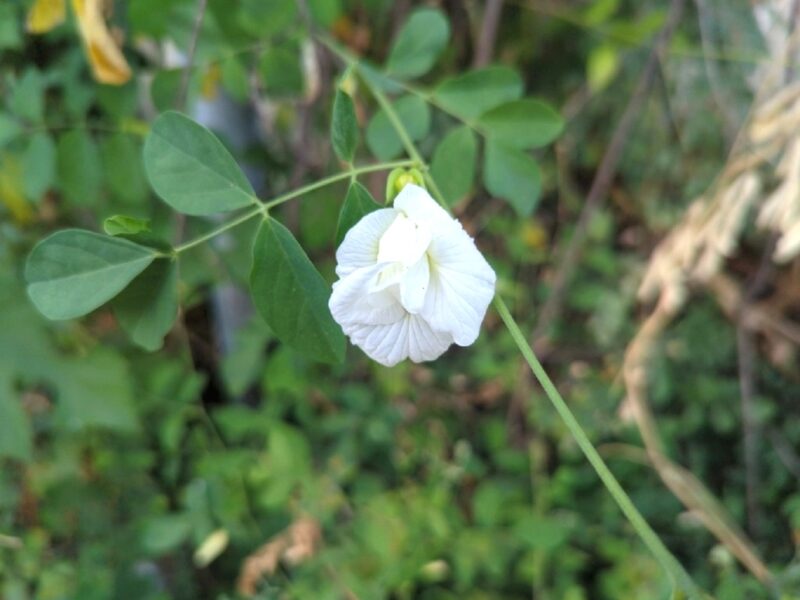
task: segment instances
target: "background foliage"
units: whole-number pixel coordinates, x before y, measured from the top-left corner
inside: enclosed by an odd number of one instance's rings
[[[572,409],[648,521],[702,587],[721,599],[800,597],[796,547],[800,520],[797,346],[759,337],[751,358],[752,418],[742,420],[742,350],[736,324],[710,289],[699,288],[659,342],[648,368],[650,399],[666,453],[705,484],[772,572],[767,584],[736,561],[731,540],[719,539],[665,487],[645,453],[626,405],[621,370],[626,347],[642,325],[636,289],[654,248],[683,214],[690,200],[712,186],[754,96],[749,82],[771,56],[749,7],[710,1],[687,5],[659,63],[652,88],[624,148],[606,201],[591,211],[577,265],[554,318],[543,324],[538,316],[557,278],[563,248],[574,235],[592,179],[669,13],[661,2],[445,2],[208,0],[115,1],[104,6],[111,30],[84,16],[100,3],[73,1],[59,25],[56,3],[11,0],[0,5],[0,476],[0,598],[524,598],[667,598],[671,585],[622,516],[541,392],[523,376],[518,351],[492,311],[475,346],[451,350],[436,363],[381,368],[350,347],[344,363],[322,364],[278,341],[283,314],[253,310],[243,289],[266,295],[270,283],[250,281],[251,251],[258,224],[252,221],[180,254],[180,264],[125,254],[125,235],[143,244],[184,244],[223,222],[200,202],[213,177],[158,181],[159,143],[173,138],[163,111],[180,108],[208,124],[222,142],[209,150],[232,184],[217,200],[229,208],[245,207],[254,193],[266,200],[341,171],[344,163],[404,159],[404,148],[388,114],[326,44],[371,60],[363,78],[387,94],[446,199],[490,258],[510,301]],[[137,266],[123,283],[97,278],[110,293],[30,294],[42,313],[79,320],[47,321],[25,294],[25,262],[35,244],[53,231],[76,227],[109,234],[84,243],[115,244],[118,260]],[[346,178],[272,211],[291,233],[263,226],[257,243],[267,251],[295,236],[327,282],[333,280],[333,256],[343,200],[356,215],[384,192],[386,172],[365,172],[349,194]],[[769,239],[747,223],[740,243],[723,267],[738,282],[752,280]],[[781,296],[791,325],[798,301],[796,261],[772,271],[761,297]],[[188,153],[206,144],[202,136],[185,140]],[[116,294],[145,268],[149,277]],[[250,180],[225,161],[229,150]],[[744,442],[756,432],[755,454]]]

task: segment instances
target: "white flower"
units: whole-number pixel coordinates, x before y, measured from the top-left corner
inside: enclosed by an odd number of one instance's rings
[[[494,294],[496,275],[458,221],[449,216],[423,188],[408,183],[396,197],[393,208],[379,209],[363,217],[346,235],[336,254],[338,281],[334,284],[329,306],[333,316],[351,340],[373,359],[386,366],[393,366],[408,357],[415,362],[434,360],[453,343],[466,347],[475,341],[488,305]]]

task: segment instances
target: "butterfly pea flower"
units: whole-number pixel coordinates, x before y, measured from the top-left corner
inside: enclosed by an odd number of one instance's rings
[[[408,183],[395,198],[393,208],[380,209],[367,214],[349,230],[336,253],[338,281],[334,283],[329,305],[333,317],[353,343],[374,360],[386,366],[393,366],[407,358],[415,362],[429,361],[438,357],[454,343],[460,346],[469,346],[477,339],[482,321],[494,294],[496,275],[461,224],[437,204],[424,188]]]

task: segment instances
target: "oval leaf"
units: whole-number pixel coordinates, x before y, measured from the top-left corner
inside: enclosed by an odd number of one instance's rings
[[[508,201],[520,216],[526,217],[532,214],[537,205],[541,190],[541,177],[538,164],[531,156],[517,149],[505,146],[497,142],[489,141],[486,146],[484,158],[484,182],[487,189],[492,195],[502,198]]]
[[[23,158],[23,182],[26,195],[31,201],[39,201],[55,181],[56,169],[56,147],[48,133],[40,132],[31,137]]]
[[[295,96],[303,94],[305,84],[299,49],[295,47],[281,47],[269,48],[262,56],[259,67],[262,80],[267,94],[274,97]]]
[[[182,213],[193,215],[205,215],[237,209],[257,202],[252,186],[222,143],[207,129],[184,115],[176,112],[166,112],[156,119],[144,146],[144,159],[146,172],[153,188],[166,203]]]
[[[517,71],[511,68],[502,66],[495,66],[476,70],[454,77],[446,79],[437,87],[434,93],[434,98],[438,105],[448,112],[466,120],[474,119],[488,110],[507,102],[521,98],[523,93],[523,81]]]
[[[435,150],[431,165],[431,173],[446,201],[451,206],[463,198],[471,191],[475,174],[475,165],[477,154],[477,140],[475,135],[469,127],[461,126],[452,130],[444,137]]]
[[[396,157],[401,154],[403,147],[402,142],[385,112],[381,109],[373,116],[368,125],[366,133],[366,141],[371,152],[380,160],[388,160]],[[409,134],[412,140],[417,141],[425,137],[430,129],[431,119],[430,107],[425,101],[415,95],[405,95],[392,104],[396,112]]]
[[[131,282],[112,302],[112,308],[121,327],[130,337],[134,343],[149,351],[155,351],[162,346],[164,336],[168,333],[176,319],[178,310],[177,289],[177,261],[170,259],[161,259],[154,262]]]
[[[480,116],[478,124],[486,135],[508,146],[522,149],[539,147],[547,144],[556,139],[563,129],[563,119],[553,108],[543,102],[527,98],[507,103],[493,109]]]
[[[438,9],[423,8],[414,11],[399,33],[391,49],[386,65],[386,70],[390,75],[400,78],[410,78],[422,76],[429,71],[446,45],[450,34],[449,24],[446,17]]]
[[[89,313],[115,296],[156,258],[153,250],[119,238],[109,237],[83,230],[72,229],[56,232],[36,245],[27,259],[25,277],[28,284],[28,295],[40,312],[50,319],[70,319]]]
[[[330,288],[315,268],[289,230],[272,218],[268,218],[262,224],[257,234],[253,250],[253,265],[250,280],[252,298],[257,309],[278,339],[309,357],[326,362],[342,362],[345,349],[345,339],[341,329],[333,320],[328,307]]]
[[[114,216],[106,218],[103,224],[103,228],[105,233],[112,236],[125,235],[133,235],[145,232],[150,232],[150,220],[124,215],[114,215]]]
[[[367,214],[381,207],[374,199],[370,193],[363,185],[355,180],[350,186],[340,212],[338,220],[336,236],[336,245],[339,246],[350,228],[363,218]]]
[[[59,184],[64,196],[69,203],[75,206],[94,206],[99,203],[102,184],[102,168],[100,156],[97,146],[92,138],[86,131],[75,129],[64,134],[58,139],[57,156]]]
[[[331,140],[333,148],[339,158],[348,163],[352,163],[358,139],[358,126],[352,98],[344,91],[337,89],[334,102],[331,129]]]

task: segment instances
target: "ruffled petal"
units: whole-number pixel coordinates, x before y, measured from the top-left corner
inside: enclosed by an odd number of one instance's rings
[[[366,215],[348,231],[336,253],[337,266],[336,273],[340,278],[345,277],[357,269],[374,265],[377,261],[379,243],[382,236],[394,221],[398,213],[393,209],[387,208],[374,211]]]
[[[416,314],[420,313],[424,306],[428,288],[429,288],[430,276],[429,264],[427,256],[423,256],[415,264],[408,268],[400,283],[400,299],[405,310],[412,314]]]
[[[427,225],[434,239],[439,236],[460,228],[460,224],[439,205],[424,188],[413,184],[407,184],[395,198],[394,207],[412,220]]]
[[[384,324],[397,322],[406,312],[394,294],[386,290],[374,291],[376,279],[381,271],[386,268],[385,264],[380,263],[372,266],[358,269],[334,283],[332,295],[329,300],[329,307],[334,320],[342,326],[344,332],[349,335],[353,326]]]
[[[471,237],[460,227],[448,234],[435,237],[428,251],[431,263],[429,288],[421,315],[434,330],[450,333],[457,345],[468,346],[477,339],[482,321],[488,306],[494,296],[496,276],[493,270],[476,247]]]
[[[439,357],[453,342],[452,337],[445,333],[436,332],[420,317],[406,313],[402,318],[390,324],[378,325],[362,325],[353,327],[349,335],[352,342],[363,350],[369,357],[387,367],[392,367],[408,357],[415,362],[429,361]]]

